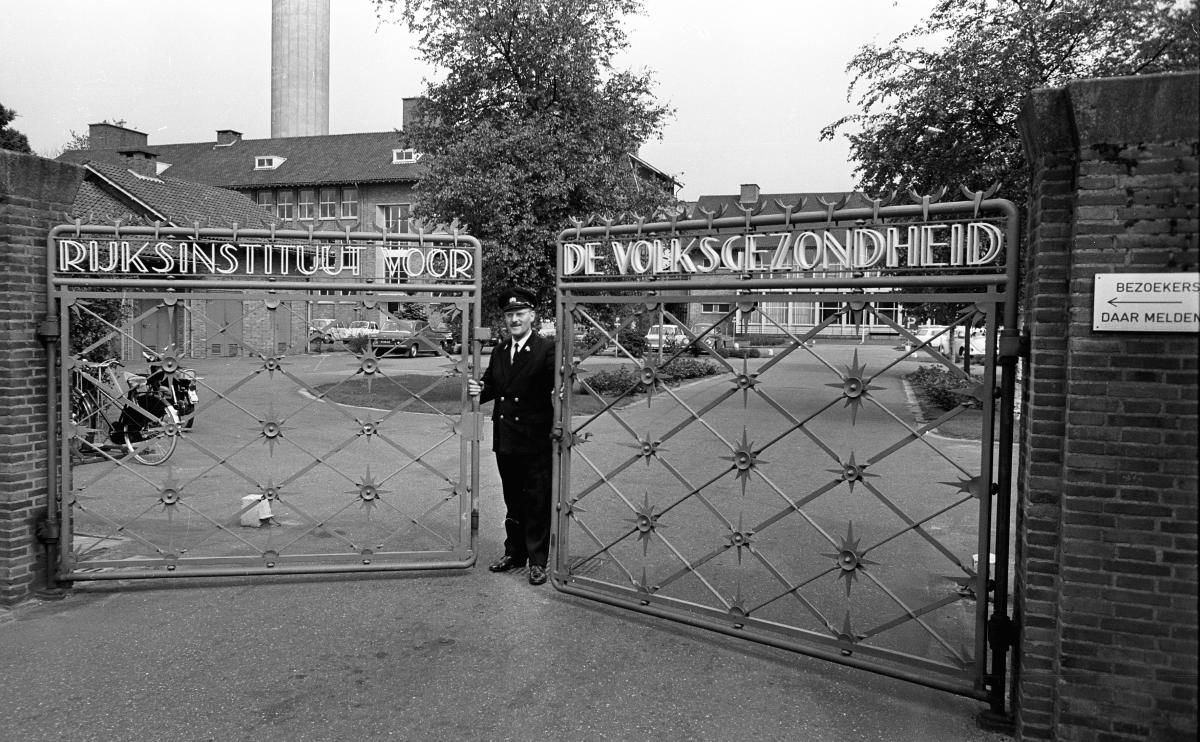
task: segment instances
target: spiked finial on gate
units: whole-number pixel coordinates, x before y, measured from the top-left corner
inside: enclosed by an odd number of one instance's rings
[[[978,217],[981,206],[983,200],[990,198],[997,193],[1000,187],[1000,182],[996,181],[985,191],[972,191],[964,185],[960,185],[960,190],[967,198],[972,200],[974,208],[974,216]]]
[[[833,221],[833,213],[843,208],[847,203],[850,197],[850,193],[846,193],[839,199],[835,202],[826,201],[823,197],[818,196],[817,200],[826,210],[826,221]]]
[[[798,202],[794,204],[787,204],[778,199],[774,199],[774,203],[780,210],[784,212],[786,225],[791,227],[792,214],[797,211],[802,210],[808,199],[808,196],[801,196]]]
[[[919,194],[912,188],[908,188],[908,194],[913,201],[920,204],[922,208],[922,217],[924,221],[929,221],[929,211],[931,204],[937,203],[946,193],[948,189],[943,185],[938,191],[932,194],[923,195]]]

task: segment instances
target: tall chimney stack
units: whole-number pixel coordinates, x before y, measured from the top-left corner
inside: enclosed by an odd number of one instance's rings
[[[329,56],[330,0],[272,0],[272,75],[271,98],[271,138],[328,134],[329,110]]]

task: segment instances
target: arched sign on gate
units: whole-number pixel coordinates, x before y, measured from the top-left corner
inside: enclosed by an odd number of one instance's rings
[[[74,224],[55,227],[48,236],[47,298],[56,310],[58,343],[50,346],[51,425],[62,431],[52,464],[53,513],[62,526],[56,578],[62,581],[141,578],[459,568],[475,563],[479,469],[477,407],[466,393],[466,380],[480,358],[471,330],[478,325],[481,287],[480,243],[464,233],[402,233],[213,229]]]
[[[1011,203],[979,193],[960,203],[919,196],[912,205],[830,203],[747,205],[737,217],[706,212],[655,222],[579,224],[560,233],[557,311],[561,358],[555,542],[552,576],[558,590],[978,698],[1003,711],[1007,660],[1009,517],[1016,333],[1017,212]],[[909,378],[916,372],[943,376],[955,392],[944,409],[915,406]],[[954,319],[930,334],[918,333],[904,317],[904,307],[915,303],[953,306]]]

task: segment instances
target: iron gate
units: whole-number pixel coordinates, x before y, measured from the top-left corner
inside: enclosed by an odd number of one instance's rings
[[[78,224],[53,228],[49,236],[48,305],[57,308],[58,345],[50,344],[50,420],[61,433],[51,466],[52,513],[60,522],[57,579],[64,581],[139,578],[457,568],[472,566],[476,557],[478,469],[477,407],[466,394],[465,382],[480,356],[469,330],[479,323],[480,243],[467,235],[102,226]],[[194,384],[195,404],[185,391]]]
[[[972,201],[940,204],[926,196],[912,206],[822,204],[816,212],[782,204],[774,216],[747,207],[737,218],[706,213],[696,220],[575,227],[560,234],[557,309],[561,356],[554,585],[569,593],[989,701],[1002,712],[1007,659],[1009,518],[1016,334],[1016,219],[1013,204],[972,193]],[[919,338],[898,313],[904,303],[950,304],[962,309],[940,333]],[[921,406],[907,376],[941,375],[956,395],[943,411]],[[830,338],[834,326],[870,328],[890,338],[881,344],[866,334]],[[702,326],[688,327],[685,309],[709,311]],[[713,365],[716,375],[691,380],[699,362]],[[946,275],[931,262],[964,263]],[[969,244],[970,229],[988,245]],[[967,427],[977,440],[956,438]]]

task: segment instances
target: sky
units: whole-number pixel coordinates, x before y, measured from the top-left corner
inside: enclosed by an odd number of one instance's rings
[[[853,190],[855,180],[845,138],[820,142],[820,128],[857,109],[847,98],[850,79],[844,67],[863,43],[884,43],[922,22],[935,0],[644,0],[644,14],[627,19],[630,47],[618,62],[623,67],[653,72],[658,98],[676,109],[660,140],[647,143],[640,153],[644,160],[681,180],[680,198],[736,193],[742,183],[755,183],[766,193]],[[86,133],[89,122],[124,120],[130,128],[148,133],[150,145],[215,140],[215,131],[231,127],[250,139],[270,137],[270,0],[0,0],[0,104],[20,114],[10,126],[26,134],[35,153],[55,156],[75,132]],[[369,0],[331,0],[330,134],[390,130],[400,127],[402,98],[421,95],[424,79],[437,73],[419,60],[416,41],[398,22],[380,22]]]

